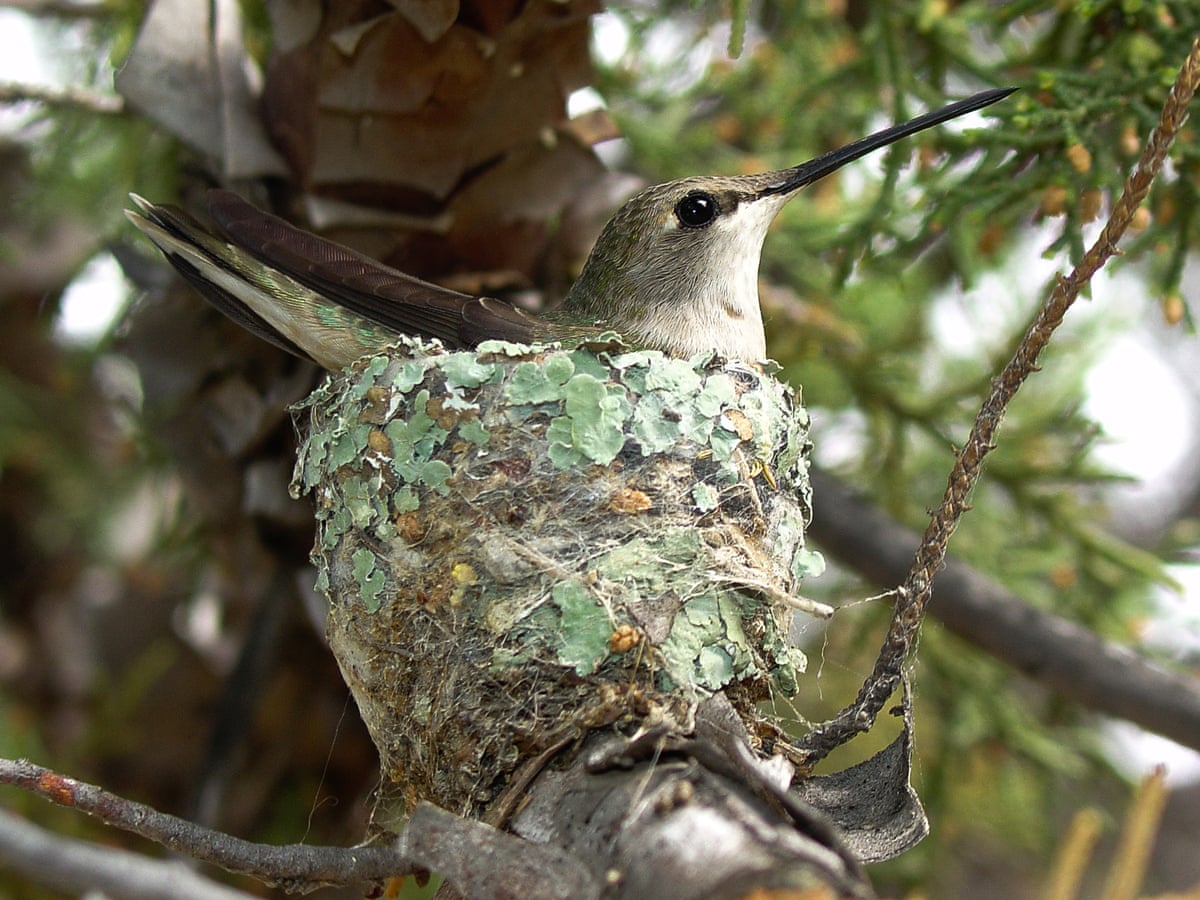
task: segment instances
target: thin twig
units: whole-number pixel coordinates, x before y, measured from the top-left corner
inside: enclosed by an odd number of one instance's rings
[[[117,95],[74,86],[60,87],[14,82],[0,82],[0,105],[14,105],[22,103],[35,103],[51,107],[72,108],[91,113],[106,115],[122,115],[125,111],[124,99]]]
[[[966,640],[1017,672],[1026,675],[1060,697],[1093,712],[1122,719],[1200,751],[1200,681],[1183,667],[1169,666],[1097,634],[1088,627],[1037,606],[950,554],[937,574],[929,614],[943,624],[948,632]],[[807,533],[828,556],[852,567],[860,575],[878,585],[902,584],[921,539],[920,533],[905,526],[862,498],[847,484],[814,466],[810,472],[813,494],[821,499]]]
[[[77,2],[77,0],[0,0],[0,9],[12,9],[34,17],[61,19],[92,19],[115,16],[115,12],[105,3],[100,0],[96,2]]]
[[[1200,37],[1193,44],[1166,101],[1160,119],[1101,234],[1069,275],[1060,279],[982,405],[966,443],[958,454],[941,504],[935,510],[899,595],[889,629],[875,664],[854,702],[797,742],[809,765],[858,734],[869,730],[881,710],[898,685],[904,665],[919,630],[932,590],[932,580],[944,561],[949,540],[968,505],[967,500],[979,476],[984,459],[994,447],[993,440],[1009,403],[1025,380],[1038,369],[1037,360],[1069,308],[1096,272],[1117,252],[1116,246],[1146,195],[1187,113],[1187,108],[1200,82]]]
[[[74,894],[86,892],[102,892],[107,895],[126,898],[177,898],[181,900],[251,900],[252,895],[218,884],[192,871],[182,861],[164,862],[108,846],[100,846],[53,833],[32,824],[7,811],[0,810],[0,865],[40,884]]]
[[[322,886],[375,880],[410,873],[418,868],[396,844],[352,848],[297,845],[263,845],[243,840],[158,811],[26,761],[0,759],[0,783],[12,784],[59,805],[80,810],[122,830],[129,831],[198,860],[292,890],[307,890]]]
[[[1165,767],[1160,763],[1140,784],[1122,827],[1121,837],[1113,854],[1111,864],[1100,900],[1133,900],[1141,894],[1140,887],[1143,883],[1168,796]]]
[[[433,871],[441,873],[464,896],[480,897],[519,896],[555,898],[598,897],[601,886],[582,862],[554,843],[535,843],[474,820],[465,819],[426,803],[417,804],[402,834],[386,845],[351,847],[282,846],[251,843],[166,814],[25,761],[0,759],[0,783],[12,784],[52,802],[96,816],[105,823],[139,835],[192,858],[281,887],[290,892],[305,892],[324,886],[380,881],[390,877]],[[170,893],[138,893],[132,880],[113,893],[130,897],[175,897]],[[27,873],[43,883],[58,884],[53,875],[35,869]],[[0,818],[0,862],[6,858],[4,820]],[[137,878],[155,880],[162,872],[141,872]],[[196,894],[214,900],[226,900],[214,894]]]

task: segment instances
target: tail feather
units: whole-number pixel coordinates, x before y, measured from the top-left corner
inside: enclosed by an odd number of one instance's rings
[[[490,338],[526,343],[547,338],[554,332],[546,321],[494,298],[470,296],[417,279],[338,244],[299,229],[256,208],[228,191],[212,191],[209,195],[209,211],[223,236],[218,236],[176,206],[154,204],[134,194],[131,198],[138,211],[126,211],[130,221],[153,241],[185,279],[227,316],[276,346],[334,370],[395,341],[400,334],[439,339],[450,348],[468,348]]]
[[[180,227],[179,222],[191,220],[183,211],[168,207],[156,207],[137,195],[130,196],[145,215],[129,210],[125,211],[127,218],[158,247],[180,276],[224,314],[240,326],[280,349],[304,359],[312,359],[305,351],[285,337],[232,292],[204,273],[211,266],[225,267],[218,255],[203,253],[206,264],[198,264],[195,254],[202,252],[199,245],[188,239],[188,233]]]

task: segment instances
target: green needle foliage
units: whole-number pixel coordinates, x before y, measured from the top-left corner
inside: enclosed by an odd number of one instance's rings
[[[728,21],[717,7],[675,9],[669,19],[641,8],[615,10],[628,27],[629,51],[601,72],[601,84],[626,137],[630,161],[652,181],[698,172],[751,172],[794,164],[881,127],[986,87],[1012,85],[1022,90],[970,122],[931,130],[809,188],[782,213],[764,249],[763,278],[783,292],[766,296],[769,348],[814,409],[816,458],[822,460],[821,423],[851,424],[858,438],[853,451],[839,454],[839,472],[901,519],[922,529],[981,399],[1050,286],[1016,255],[1032,243],[1064,273],[1083,254],[1136,161],[1200,25],[1195,3],[764,3],[748,15],[741,58],[727,57]],[[1098,465],[1092,451],[1105,436],[1082,412],[1085,373],[1128,320],[1117,310],[1056,336],[1037,375],[1014,403],[952,550],[1029,600],[1125,642],[1153,583],[1165,581],[1160,557],[1112,537],[1102,491],[1121,476]],[[929,624],[918,652],[919,756],[935,827],[931,841],[891,871],[929,886],[930,864],[950,886],[955,829],[1023,842],[1036,856],[1053,847],[1054,811],[1108,769],[1084,718]],[[1186,124],[1117,264],[1134,269],[1145,290],[1144,316],[1192,327],[1191,313],[1180,302],[1183,265],[1199,237],[1193,215],[1200,146]],[[874,603],[851,634],[834,627],[825,656],[849,675],[824,674],[833,709],[849,699],[876,649],[889,610]],[[1007,323],[957,347],[931,326],[939,304],[995,303],[998,290],[972,291],[998,271]],[[833,602],[875,590],[833,577],[823,580]],[[687,66],[661,52],[674,41],[695,48]]]
[[[750,173],[792,165],[887,125],[987,87],[1016,86],[1019,92],[973,118],[921,133],[808,188],[784,210],[765,246],[763,265],[769,348],[814,415],[815,456],[904,522],[922,528],[991,377],[999,370],[1049,286],[1020,255],[1032,245],[1064,272],[1081,255],[1134,164],[1200,24],[1200,3],[1133,0],[1061,3],[924,0],[729,3],[623,4],[608,10],[623,24],[628,46],[617,57],[598,47],[595,82],[625,136],[623,167],[656,181],[697,174]],[[966,859],[1004,860],[1006,868],[1042,870],[1057,840],[1063,811],[1103,798],[1113,781],[1089,717],[928,622],[917,653],[917,775],[934,826],[930,840],[875,875],[883,894],[919,885],[929,896],[965,896]],[[1082,411],[1086,370],[1129,321],[1102,313],[1061,332],[1011,410],[952,550],[1023,598],[1128,643],[1172,545],[1137,549],[1112,536],[1103,491],[1121,476],[1098,465],[1093,452],[1104,436]],[[32,173],[7,208],[30,229],[67,216],[87,222],[91,253],[122,229],[125,191],[165,198],[193,157],[132,112],[105,113],[68,103],[46,106],[24,140]],[[80,546],[89,552],[44,568],[63,572],[95,563],[93,507],[112,508],[112,494],[165,462],[145,423],[129,425],[118,461],[82,456],[64,479],[79,429],[54,423],[39,387],[4,377],[8,404],[0,404],[0,468],[11,486],[26,467],[38,559]],[[1200,236],[1196,216],[1200,142],[1186,125],[1119,261],[1145,285],[1144,317],[1194,327],[1182,298],[1183,268]],[[874,657],[891,605],[877,600],[845,610],[807,650],[816,685],[797,704],[796,719],[819,721],[851,699]],[[105,86],[144,13],[139,3],[112,2],[90,8],[91,24],[63,30],[80,52],[80,83]],[[840,605],[879,591],[843,569],[805,583],[812,596]],[[73,391],[60,415],[81,423],[93,408],[113,413],[114,399],[93,389]],[[47,382],[83,379],[93,357],[60,348],[65,359],[46,357]],[[244,3],[252,52],[267,59],[271,23],[259,4]],[[971,312],[977,334],[949,338],[934,323],[947,304]],[[188,509],[160,545],[198,566],[186,537]],[[4,724],[20,718],[3,703]],[[4,595],[11,617],[18,598]]]

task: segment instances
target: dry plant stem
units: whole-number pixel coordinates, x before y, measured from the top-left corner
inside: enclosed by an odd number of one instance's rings
[[[1200,38],[1195,41],[1180,71],[1144,151],[1100,235],[1068,277],[1061,277],[982,405],[966,443],[957,456],[943,499],[932,515],[906,581],[901,588],[889,630],[873,669],[854,702],[832,719],[815,728],[798,743],[809,766],[856,735],[870,729],[880,711],[898,685],[904,663],[918,633],[932,590],[933,579],[944,560],[949,540],[963,513],[968,509],[967,498],[978,479],[984,459],[994,446],[993,440],[1007,406],[1025,380],[1038,369],[1037,360],[1069,308],[1096,272],[1117,252],[1116,246],[1146,195],[1186,115],[1188,106],[1200,82]]]
[[[1076,900],[1090,860],[1103,826],[1103,817],[1097,810],[1089,808],[1076,813],[1058,852],[1054,868],[1042,894],[1043,900]]]
[[[1166,773],[1165,767],[1159,765],[1140,785],[1122,829],[1122,834],[1100,900],[1135,900],[1144,878],[1167,798]]]
[[[269,884],[286,886],[290,890],[307,890],[326,885],[367,881],[408,873],[417,868],[394,846],[344,848],[301,845],[264,845],[241,840],[120,797],[89,784],[80,782],[23,760],[0,760],[0,782],[17,786],[57,804],[86,812],[113,826],[132,832],[197,860],[217,865],[227,871],[250,875]]]

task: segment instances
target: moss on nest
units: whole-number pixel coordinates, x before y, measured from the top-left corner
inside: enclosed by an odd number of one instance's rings
[[[787,640],[796,583],[821,563],[803,544],[809,512],[807,417],[790,390],[758,367],[709,359],[677,360],[653,351],[564,349],[488,342],[472,354],[407,342],[387,355],[366,358],[327,380],[302,406],[310,422],[296,468],[292,492],[315,494],[318,523],[314,560],[330,603],[328,639],[381,754],[385,775],[408,805],[424,798],[456,812],[477,813],[502,790],[515,766],[567,736],[601,725],[665,723],[686,733],[695,702],[723,688],[747,719],[771,692],[794,693],[805,659]]]

